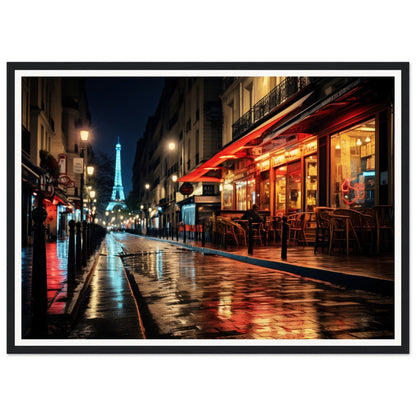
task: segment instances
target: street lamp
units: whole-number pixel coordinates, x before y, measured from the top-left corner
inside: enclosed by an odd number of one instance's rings
[[[173,151],[176,147],[176,146],[175,142],[169,142],[168,147],[170,151]]]
[[[84,215],[83,193],[84,183],[84,154],[85,148],[86,146],[81,145],[81,157],[83,160],[82,166],[81,181],[80,199],[81,211],[81,222],[83,221]],[[87,130],[81,130],[80,133],[81,142],[87,143],[86,142],[88,141],[89,131]]]
[[[88,176],[92,176],[94,173],[94,166],[90,166],[92,165],[88,166],[87,167],[87,172]]]
[[[88,140],[89,132],[88,130],[81,130],[80,132],[81,140],[85,142]]]
[[[169,202],[169,221],[172,227],[172,239],[173,237],[173,228],[174,230],[177,226],[176,200],[176,194],[177,188],[178,174],[174,173],[171,178],[173,182],[173,186],[168,188],[172,189],[172,201]],[[168,144],[168,148],[171,154],[171,159],[173,159],[172,170],[178,172],[179,172],[179,149],[175,141],[170,141]]]

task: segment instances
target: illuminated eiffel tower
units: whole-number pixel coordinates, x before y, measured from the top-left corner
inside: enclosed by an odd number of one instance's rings
[[[125,199],[124,194],[124,189],[122,184],[121,167],[121,160],[120,156],[121,150],[121,146],[119,142],[119,136],[118,138],[118,142],[116,145],[116,152],[115,173],[114,184],[111,199],[107,206],[106,211],[113,211],[114,207],[119,206],[122,208],[127,208],[126,204],[124,203]]]

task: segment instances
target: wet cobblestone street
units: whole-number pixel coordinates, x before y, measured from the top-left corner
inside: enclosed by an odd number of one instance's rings
[[[218,256],[204,255],[168,244],[123,233],[112,234],[124,248],[122,259],[137,298],[148,338],[209,339],[380,339],[393,338],[394,324],[394,311],[393,298],[363,291],[356,291],[244,263]]]

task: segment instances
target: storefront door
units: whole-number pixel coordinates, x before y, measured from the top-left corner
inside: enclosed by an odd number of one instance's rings
[[[301,211],[302,209],[302,171],[301,162],[299,161],[287,165],[279,166],[275,171],[275,214],[288,214]]]
[[[286,175],[287,169],[286,165],[278,167],[275,171],[275,214],[286,214]]]

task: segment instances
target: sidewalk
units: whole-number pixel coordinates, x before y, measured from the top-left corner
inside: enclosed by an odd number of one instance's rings
[[[247,247],[230,247],[226,250],[216,247],[211,243],[206,243],[203,248],[200,241],[187,240],[184,244],[179,238],[179,241],[149,237],[142,237],[162,241],[187,248],[204,254],[224,256],[235,260],[281,271],[317,280],[329,282],[334,284],[351,288],[377,292],[389,295],[394,294],[394,280],[395,272],[394,257],[390,255],[378,256],[344,255],[346,254],[329,255],[320,248],[315,255],[313,246],[289,246],[287,250],[287,260],[281,260],[281,245],[261,245],[254,244],[253,255],[249,255]]]
[[[48,320],[49,332],[56,333],[65,330],[66,325],[74,319],[90,282],[93,271],[101,250],[101,247],[89,258],[87,264],[76,276],[74,283],[68,286],[67,276],[68,246],[68,239],[59,239],[55,242],[46,242],[47,273]],[[22,336],[26,337],[30,335],[31,315],[31,292],[32,270],[32,257],[33,247],[30,246],[22,248],[21,268],[22,294]]]

